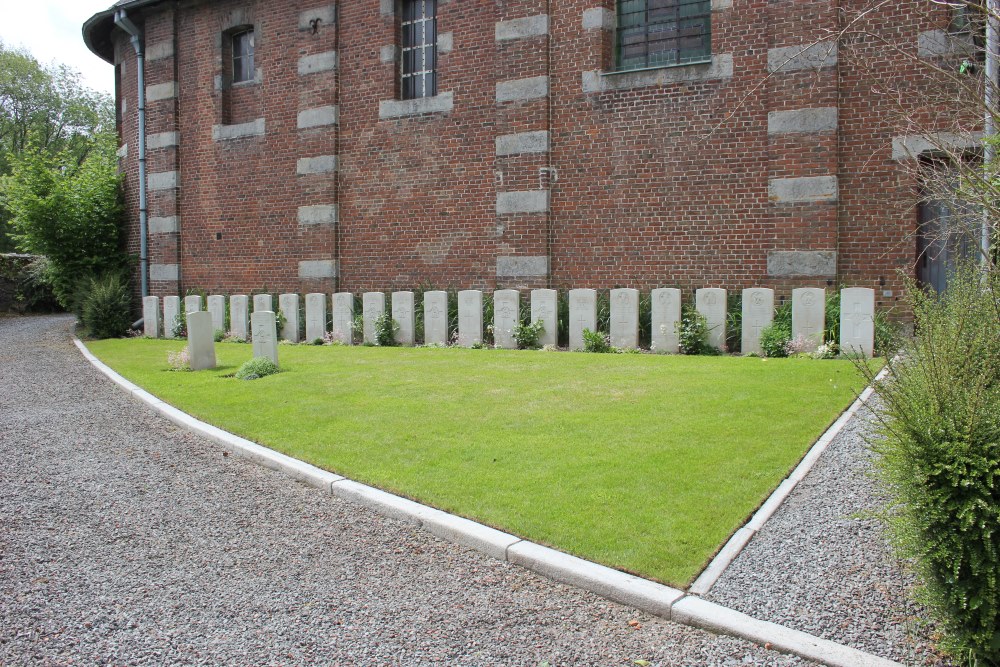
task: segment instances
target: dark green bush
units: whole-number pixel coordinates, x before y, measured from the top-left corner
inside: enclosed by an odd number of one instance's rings
[[[776,320],[762,330],[760,334],[760,344],[763,356],[771,358],[788,357],[787,344],[791,339],[791,328],[790,323]]]
[[[86,335],[97,338],[107,338],[120,337],[128,331],[131,321],[131,301],[128,283],[117,274],[109,274],[101,278],[90,280],[86,295],[82,298],[80,316]]]
[[[264,357],[256,357],[242,364],[235,374],[235,377],[242,380],[250,380],[257,379],[280,372],[279,368],[271,359]]]
[[[709,328],[706,318],[692,306],[686,304],[682,309],[682,318],[677,327],[680,351],[684,355],[717,355],[721,353],[709,343]]]

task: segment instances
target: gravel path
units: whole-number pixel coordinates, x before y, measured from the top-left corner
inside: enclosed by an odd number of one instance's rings
[[[912,580],[891,553],[879,521],[872,516],[886,501],[876,493],[877,484],[872,478],[872,456],[865,439],[875,423],[869,408],[863,408],[831,443],[812,470],[721,577],[706,598],[755,617],[791,627],[910,665],[949,665],[931,648],[923,611],[906,599]]]
[[[180,430],[124,395],[87,363],[70,343],[70,317],[0,318],[0,665],[174,665],[267,665],[319,663],[329,665],[632,665],[637,658],[655,665],[802,665],[808,663],[744,642],[669,623],[552,582],[291,481],[287,477],[226,454],[217,446]]]

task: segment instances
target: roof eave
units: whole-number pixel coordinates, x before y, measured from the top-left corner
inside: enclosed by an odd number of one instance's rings
[[[126,10],[137,9],[162,3],[167,0],[125,0],[118,3],[109,9],[96,13],[83,24],[82,30],[84,42],[90,51],[107,62],[114,64],[114,44],[111,37],[112,33],[115,28],[114,17],[116,11],[122,9]]]

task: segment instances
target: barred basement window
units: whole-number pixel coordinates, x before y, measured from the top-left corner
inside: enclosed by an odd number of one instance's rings
[[[255,77],[254,56],[254,33],[252,28],[232,34],[232,79],[233,83],[253,81]]]
[[[437,96],[437,0],[403,0],[401,8],[401,69],[400,90],[402,99],[412,99]]]
[[[711,0],[617,0],[617,25],[615,47],[617,70],[630,70],[688,63],[709,61],[711,57],[710,23],[711,15]]]

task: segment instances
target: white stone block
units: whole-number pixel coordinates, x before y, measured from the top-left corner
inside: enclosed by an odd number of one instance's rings
[[[261,311],[255,310],[252,314],[251,318],[253,353],[254,358],[262,357],[271,359],[274,363],[278,365],[278,345],[275,313],[271,311]]]
[[[517,345],[513,335],[513,329],[520,324],[520,293],[516,290],[496,290],[494,294],[494,337],[495,347],[503,349],[516,349]]]
[[[483,314],[483,299],[481,290],[463,290],[458,293],[459,334],[458,339],[458,346],[471,347],[482,342]]]
[[[825,288],[799,288],[792,291],[792,335],[793,339],[801,338],[805,340],[805,346],[802,351],[813,351],[823,343],[825,326]]]
[[[253,311],[267,311],[274,312],[272,295],[268,294],[257,294],[253,296]]]
[[[392,319],[400,326],[394,338],[399,345],[412,346],[415,341],[415,304],[414,293],[410,291],[392,292],[391,303]]]
[[[249,318],[248,297],[245,295],[234,295],[230,297],[230,332],[235,336],[245,340],[249,340]]]
[[[639,303],[639,295],[638,290],[629,288],[613,289],[610,294],[610,338],[613,346],[625,349],[634,349],[638,347],[639,317],[638,313]]]
[[[682,297],[680,289],[670,288],[652,289],[651,296],[651,348],[654,352],[675,354],[679,352],[679,336],[677,328],[681,319],[682,305]]]
[[[189,312],[187,318],[188,349],[190,357],[190,368],[195,371],[216,368],[216,358],[214,346],[214,332],[211,314],[205,311]]]
[[[318,339],[323,339],[326,333],[327,323],[327,318],[326,295],[323,293],[310,293],[305,296],[305,341],[311,343]]]
[[[211,314],[212,320],[213,331],[226,331],[225,316],[225,297],[221,295],[210,295],[207,299],[207,311]]]
[[[840,344],[842,354],[852,356],[863,355],[869,358],[874,356],[874,329],[875,297],[874,290],[867,288],[846,288],[841,291],[841,299]]]
[[[708,329],[708,337],[710,345],[720,350],[726,350],[726,327],[727,305],[727,294],[725,289],[717,288],[704,288],[696,290],[696,310],[706,318]]]
[[[159,316],[160,310],[160,301],[158,297],[154,296],[148,296],[143,298],[144,335],[153,338],[159,338],[160,322]]]
[[[279,308],[284,316],[284,324],[281,331],[281,337],[293,343],[300,343],[299,308],[299,294],[281,294],[279,297]]]
[[[165,338],[175,338],[174,329],[179,320],[181,304],[179,296],[166,296],[163,300],[163,329]]]
[[[584,350],[583,330],[597,331],[596,303],[597,297],[596,290],[583,288],[570,290],[569,295],[569,350]]]
[[[424,293],[424,342],[429,345],[434,344],[444,345],[448,343],[448,297],[446,291],[429,291]]]
[[[333,302],[332,336],[334,340],[346,345],[353,344],[354,297],[352,293],[343,292],[334,294],[332,298]]]
[[[367,292],[363,294],[363,339],[366,344],[377,344],[377,340],[375,332],[375,322],[385,314],[386,307],[385,300],[385,294],[381,292]]]
[[[558,292],[553,289],[536,289],[531,292],[531,324],[542,321],[544,328],[538,339],[539,346],[556,346],[558,341]]]
[[[185,314],[201,311],[202,309],[202,297],[199,295],[189,295],[184,298],[184,306]]]
[[[760,344],[761,331],[772,323],[774,315],[774,293],[772,289],[764,288],[749,288],[742,291],[742,321],[741,352],[745,355],[753,353],[759,355],[763,353]]]

